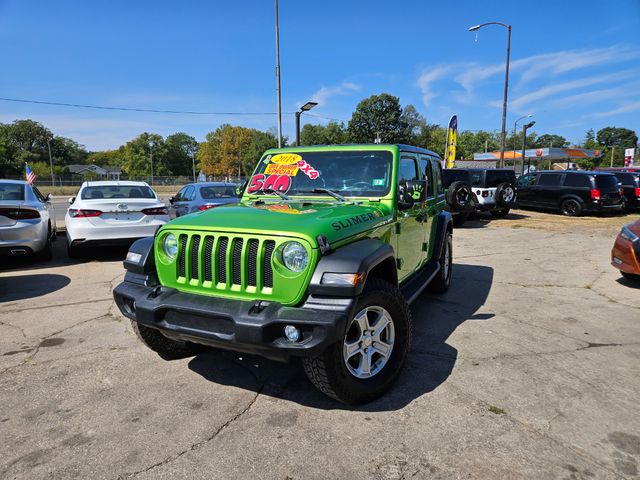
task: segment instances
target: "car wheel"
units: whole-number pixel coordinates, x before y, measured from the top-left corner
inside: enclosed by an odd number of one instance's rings
[[[452,245],[452,236],[451,232],[447,232],[439,261],[440,261],[440,268],[436,276],[427,287],[427,291],[435,293],[444,293],[449,289],[451,281],[452,269],[453,248]]]
[[[580,216],[582,213],[582,207],[579,201],[572,199],[567,199],[562,202],[561,207],[561,211],[563,215],[568,216]]]
[[[168,360],[183,358],[193,356],[207,348],[193,343],[172,340],[164,336],[160,331],[141,325],[134,321],[131,321],[133,330],[142,343],[155,352],[163,359]]]
[[[387,282],[376,278],[368,280],[363,293],[359,299],[353,317],[349,319],[343,339],[329,347],[320,356],[313,358],[303,358],[303,367],[308,378],[321,392],[341,402],[349,404],[362,404],[376,399],[389,389],[400,374],[410,347],[411,335],[411,315],[408,304],[398,289]]]
[[[36,253],[36,258],[41,261],[48,261],[52,259],[52,240],[51,227],[49,224],[46,243],[44,249]]]
[[[466,221],[469,216],[469,212],[462,212],[456,215],[453,215],[453,223],[454,227],[461,227]]]
[[[80,254],[80,250],[79,247],[74,246],[70,244],[67,241],[67,256],[71,259],[75,259],[79,258]]]
[[[510,212],[510,208],[502,208],[504,209],[494,210],[490,211],[491,216],[495,218],[502,218],[506,217],[509,213]]]

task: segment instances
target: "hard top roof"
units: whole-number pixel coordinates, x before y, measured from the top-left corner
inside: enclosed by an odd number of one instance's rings
[[[266,151],[269,152],[287,152],[310,151],[321,151],[327,149],[335,151],[343,147],[349,150],[357,150],[361,147],[363,147],[367,150],[375,150],[377,147],[383,150],[389,147],[396,147],[401,151],[431,155],[440,158],[440,155],[430,150],[419,147],[403,144],[383,144],[370,143],[366,144],[343,144],[321,145],[313,145],[309,146],[273,148]]]

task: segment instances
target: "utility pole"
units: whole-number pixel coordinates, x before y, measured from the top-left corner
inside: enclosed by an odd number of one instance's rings
[[[611,155],[611,157],[610,166],[613,167],[614,156],[615,146],[616,145],[612,146]]]
[[[275,0],[275,22],[276,44],[276,69],[277,105],[278,127],[278,147],[280,148],[282,145],[282,126],[281,103],[281,93],[280,70],[280,60],[279,37],[279,23],[278,4],[278,0]]]
[[[193,178],[193,182],[196,183],[196,179],[195,162],[195,153],[193,152],[191,152],[192,160],[192,168]]]
[[[153,170],[153,147],[152,145],[150,152],[150,160],[151,174],[151,178],[150,185],[153,186],[153,181],[154,177]]]
[[[51,182],[52,186],[55,186],[54,175],[53,166],[51,149],[50,144],[50,140],[51,139],[47,138],[48,152],[50,161],[51,177]]]

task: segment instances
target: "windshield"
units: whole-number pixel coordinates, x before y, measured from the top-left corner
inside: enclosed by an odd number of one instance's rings
[[[14,183],[0,183],[0,201],[5,200],[24,200],[25,194],[24,184]]]
[[[137,185],[103,185],[99,186],[89,186],[84,188],[81,193],[81,199],[106,199],[129,198],[133,198],[152,199],[156,198],[154,193],[150,187]]]
[[[208,186],[200,188],[200,194],[203,199],[210,200],[222,198],[230,198],[235,196],[234,187],[235,186],[227,185],[225,186]]]
[[[390,151],[324,151],[322,152],[307,152],[267,155],[261,161],[247,187],[247,193],[254,194],[271,190],[277,190],[288,195],[308,194],[315,189],[328,189],[343,196],[360,197],[380,197],[390,193],[393,156]]]

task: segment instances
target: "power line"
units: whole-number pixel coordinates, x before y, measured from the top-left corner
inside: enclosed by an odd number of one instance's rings
[[[278,115],[274,112],[218,112],[196,111],[162,110],[164,109],[150,109],[123,107],[92,105],[70,103],[42,101],[26,99],[20,99],[0,97],[0,101],[34,104],[80,108],[104,110],[126,111],[135,112],[160,113],[196,115],[225,115],[248,116]],[[292,114],[296,112],[288,112]]]

